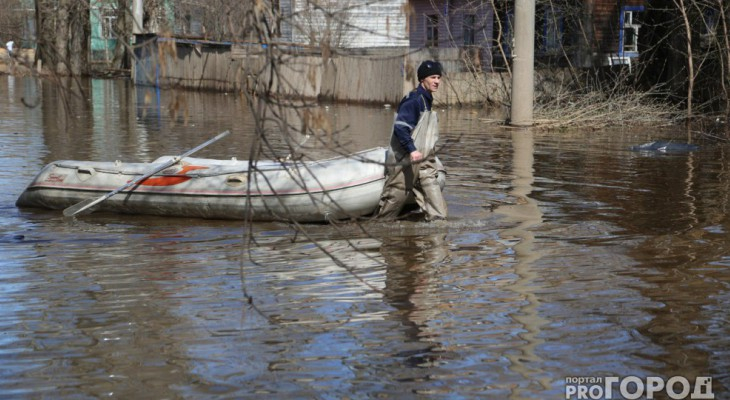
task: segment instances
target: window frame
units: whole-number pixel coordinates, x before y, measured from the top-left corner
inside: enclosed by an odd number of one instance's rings
[[[709,7],[703,10],[703,27],[702,32],[700,35],[700,46],[703,48],[710,48],[717,39],[716,35],[719,22],[719,11],[713,7]]]
[[[490,38],[490,47],[493,58],[493,63],[508,63],[512,55],[512,48],[514,44],[514,33],[513,29],[514,19],[514,9],[512,0],[493,0],[492,20]]]
[[[638,46],[639,42],[639,30],[642,24],[635,23],[636,14],[645,10],[644,6],[622,6],[619,19],[619,43],[618,54],[620,57],[627,56],[638,56],[639,52]],[[626,32],[630,30],[632,35],[628,39],[632,42],[628,45]]]
[[[476,13],[468,13],[463,16],[462,26],[463,46],[476,46],[476,37],[477,17]]]
[[[428,14],[424,15],[425,39],[425,47],[439,47],[439,14]]]
[[[548,54],[555,54],[559,52],[562,47],[563,43],[565,24],[565,17],[562,9],[558,7],[545,7],[543,11],[542,31],[543,35],[540,47],[543,53]]]

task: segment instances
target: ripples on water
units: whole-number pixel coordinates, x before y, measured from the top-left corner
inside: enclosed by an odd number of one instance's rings
[[[233,141],[204,150],[200,156],[244,158],[248,123],[235,96],[189,94],[187,122],[164,111],[172,94],[162,92],[159,105],[141,88],[136,91],[122,82],[89,81],[92,109],[81,107],[71,120],[58,120],[54,90],[45,86],[40,107],[24,108],[18,99],[37,95],[35,82],[2,76],[0,106],[0,219],[3,223],[0,286],[0,397],[237,398],[564,398],[565,376],[713,376],[717,398],[726,397],[729,366],[727,317],[730,252],[727,237],[728,178],[725,145],[712,144],[691,155],[651,156],[626,151],[626,147],[673,133],[612,131],[584,134],[533,134],[481,124],[478,113],[456,110],[442,113],[442,157],[449,170],[447,197],[452,217],[448,225],[365,223],[367,234],[354,225],[306,227],[320,248],[282,223],[251,226],[257,245],[245,250],[249,229],[238,222],[94,214],[69,223],[57,211],[17,210],[13,201],[43,164],[59,158],[147,160],[193,147],[224,128],[235,132]],[[327,109],[333,119],[357,133],[345,140],[360,148],[380,143],[371,131],[388,129],[393,110],[350,106]]]

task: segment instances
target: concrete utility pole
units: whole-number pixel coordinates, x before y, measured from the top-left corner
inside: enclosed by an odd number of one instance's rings
[[[511,101],[512,99],[511,116],[511,126],[533,126],[534,68],[535,0],[515,0],[514,25],[513,66]]]
[[[143,22],[144,13],[143,8],[143,0],[133,0],[132,5],[133,27],[133,34],[140,34],[144,33]]]

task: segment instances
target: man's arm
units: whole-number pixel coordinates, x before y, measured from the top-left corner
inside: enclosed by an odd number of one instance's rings
[[[411,153],[417,150],[413,142],[411,134],[418,121],[418,111],[419,111],[417,103],[408,99],[400,105],[394,126],[394,133],[402,147],[406,152]]]

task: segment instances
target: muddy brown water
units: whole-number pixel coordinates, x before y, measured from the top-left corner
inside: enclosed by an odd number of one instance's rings
[[[283,223],[262,223],[249,227],[238,222],[93,213],[69,222],[57,211],[15,208],[15,199],[44,164],[59,159],[149,161],[161,155],[178,154],[229,128],[233,135],[198,152],[199,157],[246,159],[254,125],[240,98],[232,94],[182,93],[131,87],[127,81],[88,80],[79,97],[46,82],[0,75],[0,220],[2,224],[0,272],[0,398],[495,398],[532,399],[565,398],[566,377],[712,377],[715,398],[727,398],[730,385],[730,334],[727,309],[730,304],[730,219],[730,147],[707,142],[695,153],[668,155],[628,152],[627,147],[656,139],[686,140],[686,134],[659,128],[632,130],[618,126],[602,131],[551,133],[507,129],[483,123],[479,110],[441,110],[441,157],[449,171],[446,195],[451,215],[449,223],[432,225],[408,221],[392,224],[366,223],[367,234],[354,225],[304,227],[318,246]],[[333,105],[319,108],[342,133],[335,137],[352,150],[387,144],[392,108]],[[250,227],[258,244],[244,247]]]

